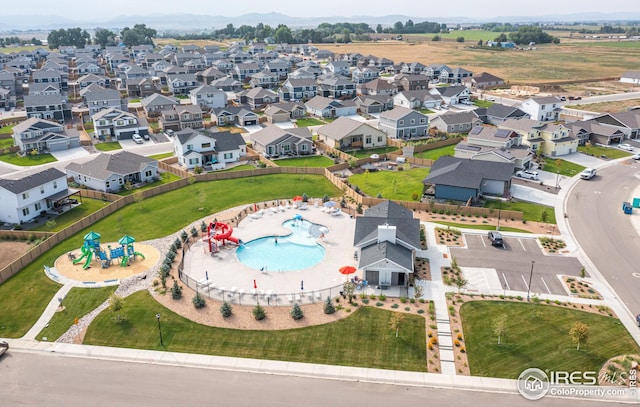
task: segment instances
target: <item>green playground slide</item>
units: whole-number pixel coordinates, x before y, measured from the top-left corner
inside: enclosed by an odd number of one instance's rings
[[[123,256],[120,266],[122,267],[126,267],[128,265],[128,261],[129,257],[127,256]]]
[[[83,269],[86,269],[90,267],[93,254],[90,250],[89,252],[88,250],[87,257],[85,264],[83,265]]]
[[[89,254],[90,254],[90,250],[83,246],[81,249],[82,255],[78,258],[73,260],[72,263],[75,264],[79,263],[80,262]]]
[[[143,259],[145,259],[145,257],[142,253],[138,252],[134,252],[135,257],[136,256],[139,256]]]

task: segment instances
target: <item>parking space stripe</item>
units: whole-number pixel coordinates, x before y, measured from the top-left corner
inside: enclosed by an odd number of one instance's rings
[[[502,273],[502,276],[507,290],[511,290],[505,275],[506,274]]]
[[[521,274],[521,277],[528,291],[529,289],[530,291],[530,288],[528,284],[526,279],[525,279],[524,275]]]
[[[545,281],[541,276],[540,278],[542,281],[549,294],[553,294],[552,293]]]
[[[518,240],[521,246],[525,252],[527,251],[526,248],[523,243],[521,238],[518,238]]]

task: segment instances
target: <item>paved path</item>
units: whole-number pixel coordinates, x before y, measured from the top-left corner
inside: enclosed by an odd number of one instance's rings
[[[63,299],[74,286],[73,282],[69,281],[64,284],[54,296],[36,323],[31,328],[21,339],[24,340],[36,340],[36,335],[44,329],[56,312],[56,311],[60,305],[60,299]],[[55,337],[50,339],[55,340]]]

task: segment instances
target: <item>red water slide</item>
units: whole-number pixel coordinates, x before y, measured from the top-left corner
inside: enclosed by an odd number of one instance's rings
[[[236,244],[239,244],[239,239],[231,236],[233,232],[233,228],[228,225],[228,224],[220,222],[216,222],[209,225],[209,236],[213,237],[214,240],[221,241],[224,245],[227,240]],[[211,235],[212,229],[217,232],[212,236]]]

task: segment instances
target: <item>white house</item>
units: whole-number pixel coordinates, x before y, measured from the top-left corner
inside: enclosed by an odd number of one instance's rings
[[[65,133],[64,125],[58,123],[53,121],[32,117],[20,123],[13,128],[13,134],[14,144],[19,147],[21,152],[28,152],[35,150],[42,152],[60,151],[72,148],[80,147],[80,138],[78,132],[69,131],[69,134]]]
[[[246,156],[246,143],[241,135],[237,133],[232,133],[227,131],[214,133],[189,129],[185,129],[176,133],[173,139],[174,147],[174,151],[179,163],[187,169],[193,169],[196,167],[201,167],[214,170],[224,169],[226,164],[239,161],[241,157]]]
[[[0,222],[19,224],[33,219],[42,213],[55,208],[59,201],[75,193],[69,191],[65,173],[53,167],[36,172],[25,172],[0,178],[0,215]]]
[[[134,114],[117,109],[111,108],[99,112],[92,115],[92,119],[94,126],[94,132],[97,137],[102,140],[112,137],[116,140],[131,139],[135,133],[141,136],[148,135],[148,126],[142,125],[139,121],[138,117]]]
[[[331,123],[322,126],[317,129],[318,139],[322,141],[329,146],[340,149],[350,149],[348,150],[377,148],[386,146],[387,135],[382,131],[362,122],[345,117],[340,117]]]
[[[189,91],[191,103],[194,105],[198,105],[201,107],[207,107],[211,109],[216,108],[225,107],[227,104],[227,96],[225,92],[211,85],[203,85]]]
[[[621,75],[620,82],[625,83],[640,84],[640,71],[627,71]]]
[[[336,117],[353,115],[357,114],[357,106],[353,100],[341,100],[333,99],[317,95],[305,103],[305,107],[310,115],[313,115],[319,117]]]
[[[521,110],[530,115],[530,119],[537,121],[558,121],[559,115],[562,105],[560,99],[556,97],[538,97],[536,98],[529,98],[522,102]]]

